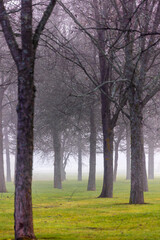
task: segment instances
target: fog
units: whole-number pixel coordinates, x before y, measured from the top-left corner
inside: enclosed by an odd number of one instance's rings
[[[43,163],[43,161],[42,157],[38,156],[34,156],[33,169],[33,179],[34,181],[43,180],[53,180],[53,176],[54,168],[53,163],[50,158],[47,162],[47,158]],[[67,180],[72,179],[77,179],[78,170],[78,166],[77,159],[72,157],[73,158],[70,158],[68,163],[66,167],[66,170]],[[119,152],[118,167],[117,176],[120,177],[125,178],[126,172],[126,158],[125,153]],[[96,159],[97,157],[96,172],[96,177],[99,179],[103,177],[103,155],[101,154],[97,154]],[[82,169],[83,175],[83,179],[87,179],[88,178],[89,168],[89,157],[84,156],[86,157],[83,157],[83,171]],[[154,170],[155,174],[155,177],[160,177],[160,154],[158,151],[155,155],[155,166]],[[11,156],[11,170],[12,178],[13,180],[14,172],[14,156]],[[146,163],[147,173],[148,171],[148,163],[147,158],[148,160],[148,154],[146,154]],[[4,162],[5,168],[5,174],[6,172],[6,165]]]

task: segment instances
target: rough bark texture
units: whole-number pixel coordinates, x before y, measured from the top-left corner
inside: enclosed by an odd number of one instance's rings
[[[16,173],[15,186],[16,184],[15,193],[15,211],[14,215],[15,219],[15,239],[22,239],[24,238],[35,239],[33,228],[32,207],[32,196],[31,192],[32,178],[33,147],[33,131],[34,109],[34,99],[35,95],[34,78],[34,61],[33,56],[32,33],[32,1],[27,0],[21,2],[22,6],[21,15],[21,31],[22,45],[21,62],[18,66],[18,99],[17,114],[18,118],[17,133],[17,154]]]
[[[131,139],[130,132],[130,128],[129,124],[127,124],[126,131],[126,180],[130,180],[131,178]]]
[[[7,177],[6,178],[7,182],[11,182],[11,176],[10,161],[10,155],[9,146],[8,131],[6,126],[4,130],[5,138],[5,143],[6,157],[6,166],[7,172],[6,170],[7,175],[6,173]]]
[[[6,189],[4,174],[4,167],[3,152],[3,140],[2,125],[2,102],[3,98],[4,90],[0,88],[0,191],[1,193],[4,192],[8,191]]]
[[[137,96],[137,92],[134,91],[134,86],[131,90],[131,96],[132,101],[130,101],[130,114],[131,134],[131,160],[132,158],[131,165],[131,182],[130,203],[133,204],[140,204],[144,203],[143,188],[143,165],[142,161],[143,157],[143,141],[142,120],[142,109],[141,102],[139,98],[139,96]]]
[[[90,152],[89,169],[89,174],[88,185],[87,190],[90,191],[95,191],[96,189],[96,128],[95,117],[94,106],[91,106],[90,113]]]
[[[154,179],[154,141],[150,140],[149,142],[148,140],[148,178],[150,179]]]
[[[23,237],[28,237],[30,240],[35,238],[33,229],[32,210],[32,198],[31,194],[32,172],[32,167],[33,145],[33,124],[34,102],[34,92],[33,77],[33,73],[30,68],[24,70],[19,73],[18,90],[18,94],[19,102],[17,110],[18,117],[17,136],[17,154],[16,173],[15,186],[16,184],[15,195],[15,239],[20,239]]]
[[[35,239],[33,228],[32,209],[32,200],[31,191],[32,175],[33,141],[33,128],[34,106],[35,89],[34,84],[34,67],[35,55],[39,40],[41,34],[44,28],[47,21],[51,14],[57,0],[51,0],[43,14],[41,19],[35,31],[34,37],[32,34],[32,0],[21,0],[21,50],[19,47],[17,42],[5,8],[3,0],[0,0],[0,21],[4,35],[12,56],[15,62],[17,67],[18,77],[18,100],[17,113],[18,117],[17,136],[17,158],[16,167],[15,190],[15,210],[14,214],[15,220],[15,240],[30,239]]]
[[[78,141],[78,181],[82,181],[82,138],[81,133],[79,130]]]
[[[54,128],[53,133],[53,138],[54,154],[54,188],[56,188],[61,189],[62,187],[61,169],[61,139],[60,134],[57,128]]]

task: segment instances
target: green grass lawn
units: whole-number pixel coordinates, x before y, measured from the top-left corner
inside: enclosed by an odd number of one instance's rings
[[[53,189],[52,182],[44,181],[37,181],[33,183],[33,203],[34,225],[35,233],[38,239],[51,239],[82,240],[92,239],[101,240],[117,240],[121,239],[146,240],[160,240],[160,178],[149,182],[149,192],[145,194],[145,200],[146,204],[142,205],[128,205],[130,185],[128,181],[120,179],[114,186],[114,199],[101,199],[97,198],[101,190],[102,180],[97,180],[97,191],[93,192],[86,192],[87,181],[79,182],[73,180],[69,180],[63,183],[63,190]],[[12,184],[7,184],[8,193],[2,194],[0,196],[0,239],[14,239],[13,222],[14,189]]]

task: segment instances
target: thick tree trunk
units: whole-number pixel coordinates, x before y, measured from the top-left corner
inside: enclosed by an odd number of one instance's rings
[[[133,204],[140,204],[144,203],[143,186],[143,157],[144,151],[143,142],[143,138],[142,119],[143,121],[142,108],[141,103],[140,96],[135,90],[134,86],[130,87],[130,94],[129,98],[130,106],[130,115],[131,135],[131,182],[130,203]]]
[[[148,142],[148,178],[150,179],[154,179],[154,141],[150,140]]]
[[[130,132],[130,128],[129,124],[127,124],[126,131],[126,180],[130,180],[131,176],[131,139]]]
[[[53,138],[54,154],[54,188],[62,189],[62,185],[61,170],[61,139],[59,131],[56,127],[53,127]]]
[[[33,145],[33,129],[34,107],[34,102],[35,92],[33,74],[33,70],[31,66],[27,68],[27,62],[24,69],[22,66],[23,71],[19,71],[18,76],[18,103],[17,112],[18,116],[17,137],[17,160],[16,164],[15,195],[15,211],[14,215],[15,219],[15,240],[24,239],[35,239],[33,228],[32,209],[32,200],[31,189],[32,179]],[[24,55],[28,52],[26,51]]]
[[[11,182],[11,176],[10,161],[10,154],[9,147],[8,132],[7,128],[6,126],[4,130],[5,138],[5,142],[6,156],[6,162],[7,176],[6,178],[7,182]]]
[[[82,181],[82,138],[81,133],[79,130],[78,141],[78,181]]]
[[[94,106],[91,106],[90,113],[90,152],[89,169],[89,174],[88,185],[87,190],[90,191],[95,191],[96,189],[96,128],[95,117]]]
[[[6,189],[5,181],[4,172],[4,167],[3,152],[3,140],[2,125],[2,106],[3,96],[4,92],[3,89],[0,89],[0,191],[1,193],[4,192],[8,191]]]

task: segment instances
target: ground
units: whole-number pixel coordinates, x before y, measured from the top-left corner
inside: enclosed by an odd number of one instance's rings
[[[63,190],[53,189],[53,183],[48,181],[39,181],[33,182],[33,204],[34,226],[35,232],[37,239],[76,240],[86,240],[90,239],[101,240],[146,240],[160,240],[160,179],[149,181],[149,192],[145,194],[145,200],[146,204],[142,205],[129,205],[129,191],[130,185],[129,181],[121,179],[114,185],[114,195],[113,199],[104,199],[97,198],[101,190],[102,179],[97,181],[97,191],[93,192],[87,192],[87,180],[78,183],[76,180],[67,180],[63,185]],[[0,239],[10,240],[14,239],[13,220],[14,190],[14,184],[7,184],[8,193],[4,193],[0,195]]]

